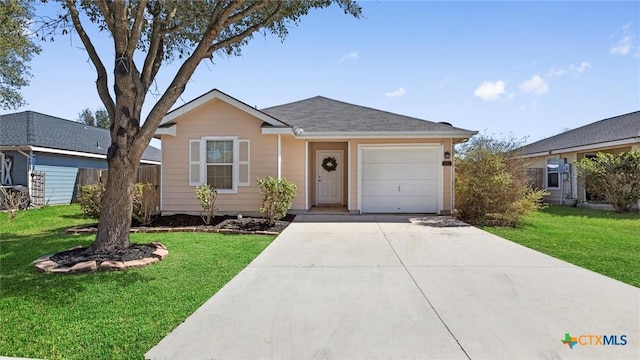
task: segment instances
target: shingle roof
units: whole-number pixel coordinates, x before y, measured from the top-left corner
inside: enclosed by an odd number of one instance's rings
[[[7,146],[34,146],[95,154],[106,155],[107,150],[111,143],[109,130],[97,127],[89,126],[76,122],[31,111],[0,115],[0,145]],[[161,161],[161,150],[150,145],[143,154],[142,159],[152,161]]]
[[[631,113],[601,120],[548,138],[527,145],[522,148],[522,154],[524,155],[563,149],[580,146],[593,145],[608,142],[635,138],[640,137],[640,111],[636,111]]]
[[[455,132],[468,132],[470,137],[474,132],[444,124],[392,113],[367,107],[347,103],[320,96],[315,97],[286,104],[267,108],[261,111],[292,126],[302,128],[307,132],[391,132],[418,131],[442,133]]]

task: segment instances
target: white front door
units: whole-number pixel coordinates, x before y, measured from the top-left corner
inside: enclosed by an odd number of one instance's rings
[[[316,152],[317,196],[317,204],[342,204],[343,174],[343,152],[340,150],[319,150]]]

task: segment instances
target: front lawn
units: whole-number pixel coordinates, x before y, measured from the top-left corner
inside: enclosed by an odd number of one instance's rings
[[[636,213],[620,214],[608,211],[558,206],[552,206],[527,216],[522,227],[516,228],[484,227],[484,230],[533,249],[635,286],[640,288],[640,214]]]
[[[82,218],[79,207],[72,205],[49,207],[20,213],[15,221],[8,222],[5,213],[0,214],[0,355],[52,359],[141,359],[145,353],[224,285],[253,259],[273,240],[275,236],[243,235],[226,235],[210,233],[186,233],[132,234],[132,242],[147,243],[156,240],[166,245],[171,253],[165,260],[142,269],[66,276],[39,273],[29,264],[41,255],[56,252],[79,245],[88,246],[94,236],[76,236],[63,234],[66,228],[96,222]]]

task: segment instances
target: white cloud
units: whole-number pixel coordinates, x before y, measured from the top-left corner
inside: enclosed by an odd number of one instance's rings
[[[386,92],[384,95],[384,96],[389,97],[399,97],[403,96],[406,92],[406,90],[402,87],[399,88],[391,92]]]
[[[495,82],[488,81],[484,81],[474,92],[474,96],[481,98],[482,100],[489,101],[500,100],[501,96],[505,93],[505,81],[500,80]]]
[[[621,38],[610,48],[610,54],[623,56],[627,55],[630,51],[632,46],[633,36],[630,30],[631,23],[626,23],[622,28],[620,33]]]
[[[341,57],[339,61],[341,62],[348,61],[353,61],[357,60],[359,56],[358,51],[353,51]]]
[[[576,66],[572,64],[571,64],[569,68],[570,68],[571,72],[575,74],[576,75],[580,75],[586,71],[588,69],[592,67],[591,63],[589,62],[583,62]]]
[[[559,69],[554,68],[556,67],[551,67],[545,75],[545,77],[550,77],[561,76],[565,74],[566,72],[567,71],[561,68]]]
[[[537,95],[541,95],[549,91],[549,87],[543,78],[539,75],[535,75],[530,78],[532,79],[527,80],[520,84],[520,90],[525,93],[533,93]]]

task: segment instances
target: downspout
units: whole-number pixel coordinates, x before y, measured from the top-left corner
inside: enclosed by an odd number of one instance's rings
[[[277,139],[277,178],[280,179],[282,178],[282,151],[281,140],[281,136],[282,135],[278,134]]]

